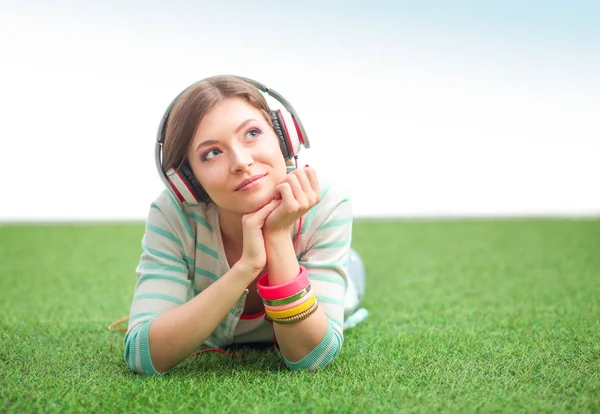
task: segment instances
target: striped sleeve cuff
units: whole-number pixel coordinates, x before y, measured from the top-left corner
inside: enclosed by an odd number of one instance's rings
[[[284,360],[288,368],[293,371],[304,370],[314,370],[327,365],[333,361],[336,358],[340,351],[342,342],[339,333],[333,329],[331,323],[329,323],[328,328],[324,337],[320,343],[307,355],[302,359],[296,362],[291,362],[284,357]]]
[[[152,320],[149,320],[143,324],[140,328],[127,335],[125,339],[125,359],[132,370],[138,373],[148,375],[153,375],[164,374],[157,371],[154,367],[151,360],[149,342],[149,331]]]

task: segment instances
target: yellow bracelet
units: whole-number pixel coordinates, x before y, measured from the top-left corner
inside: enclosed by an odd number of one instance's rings
[[[274,319],[279,319],[291,317],[301,313],[307,310],[314,304],[316,299],[314,295],[315,294],[311,294],[310,298],[304,302],[298,305],[293,308],[287,310],[277,311],[272,311],[266,310],[266,314],[270,317]]]
[[[307,318],[311,315],[317,310],[318,306],[318,301],[314,301],[316,302],[307,310],[295,316],[283,319],[271,319],[268,315],[264,318],[269,321],[280,324],[290,324],[294,323],[299,322]]]

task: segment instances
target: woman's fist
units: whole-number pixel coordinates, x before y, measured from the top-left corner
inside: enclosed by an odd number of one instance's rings
[[[251,272],[256,273],[260,272],[266,265],[267,257],[263,232],[263,228],[266,218],[281,204],[281,200],[273,200],[255,212],[243,215],[242,219],[243,235],[243,248],[242,255],[240,259],[241,264]]]
[[[283,181],[274,188],[274,200],[280,200],[280,204],[267,217],[262,231],[266,233],[289,232],[290,228],[294,222],[305,214],[320,201],[321,197],[320,187],[315,170],[307,166],[288,173]]]

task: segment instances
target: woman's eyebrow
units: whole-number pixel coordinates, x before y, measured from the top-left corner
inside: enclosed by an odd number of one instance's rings
[[[216,140],[207,140],[202,142],[197,146],[195,151],[198,152],[200,148],[205,146],[217,144],[220,142]],[[236,128],[235,133],[237,134],[241,130],[249,123],[257,120],[253,118],[244,121]]]
[[[253,121],[258,121],[255,119],[247,119],[240,124],[235,131],[236,134],[249,123]]]
[[[207,140],[202,142],[197,146],[195,151],[198,152],[201,147],[217,144],[220,141],[214,140]]]

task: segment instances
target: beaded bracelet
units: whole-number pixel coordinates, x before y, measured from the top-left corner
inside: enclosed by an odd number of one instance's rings
[[[318,307],[318,301],[315,301],[311,307],[305,311],[297,315],[287,318],[282,319],[276,318],[272,318],[265,314],[265,320],[280,324],[289,324],[298,322],[304,320],[316,311]]]
[[[269,317],[279,319],[287,318],[295,316],[309,309],[316,301],[316,297],[312,294],[309,299],[291,309],[278,311],[271,311],[266,309],[266,313]]]

